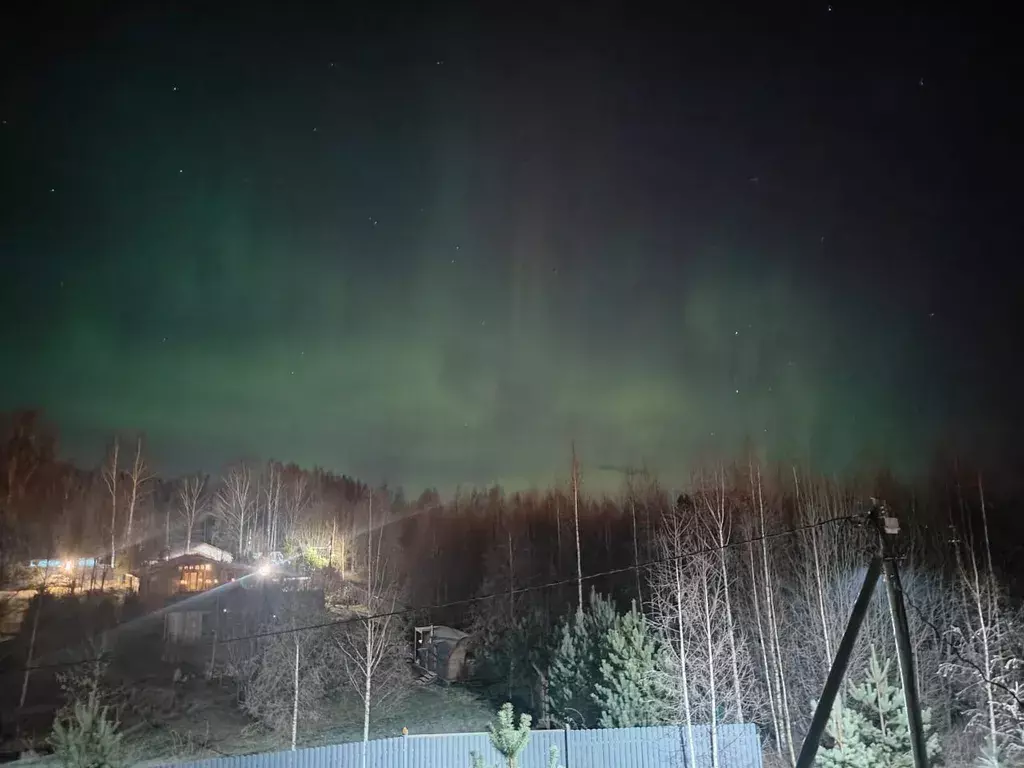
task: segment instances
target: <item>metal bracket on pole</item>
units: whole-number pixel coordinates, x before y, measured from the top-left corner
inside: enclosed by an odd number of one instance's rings
[[[840,688],[853,651],[858,634],[866,614],[883,566],[882,557],[876,556],[871,561],[860,592],[854,606],[846,629],[835,656],[819,701],[796,763],[796,768],[809,768],[813,765],[816,754],[836,697]]]
[[[913,758],[915,768],[928,768],[927,748],[916,683],[912,645],[903,596],[903,590],[891,540],[899,531],[898,519],[890,516],[884,502],[875,502],[870,514],[879,532],[879,552],[882,559],[888,600],[892,622],[910,735]]]

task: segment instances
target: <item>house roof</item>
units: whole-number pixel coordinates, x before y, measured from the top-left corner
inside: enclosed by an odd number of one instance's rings
[[[217,560],[195,551],[174,554],[170,558],[146,562],[143,567],[132,573],[137,576],[142,572],[186,564],[205,563],[217,564],[221,566],[226,566],[232,571],[250,573],[257,569],[247,564]]]
[[[207,559],[222,562],[232,562],[235,558],[230,552],[206,543],[199,543],[188,549],[183,548],[171,551],[166,559],[171,560],[189,554],[197,554]]]

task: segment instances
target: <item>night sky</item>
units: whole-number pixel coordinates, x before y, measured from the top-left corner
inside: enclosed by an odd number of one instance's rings
[[[831,472],[880,461],[907,472],[924,467],[943,445],[963,455],[1006,458],[1021,419],[1020,298],[1020,92],[1007,20],[887,9],[876,15],[825,2],[750,10],[716,2],[658,19],[631,3],[610,11],[481,3],[411,12],[374,3],[147,3],[41,3],[0,17],[0,409],[40,406],[59,429],[64,454],[94,465],[113,433],[143,431],[158,470],[217,470],[231,460],[279,458],[417,489],[501,482],[509,489],[566,478],[574,438],[591,486],[621,481],[598,465],[647,465],[672,482],[709,457],[740,458],[747,443],[768,459],[808,461]]]

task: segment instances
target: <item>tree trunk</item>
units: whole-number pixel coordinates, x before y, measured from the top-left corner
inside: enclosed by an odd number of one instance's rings
[[[819,549],[819,529],[812,529],[809,533],[811,545],[818,602],[818,611],[822,629],[825,654],[823,660],[826,677],[831,666],[833,658],[833,653],[830,634],[828,628],[825,610],[824,586],[821,568],[821,561]],[[798,515],[803,517],[803,508],[798,474],[795,465],[792,469],[796,499]],[[807,516],[808,522],[811,522],[811,517]]]
[[[774,595],[771,583],[767,545],[763,498],[758,468],[757,485],[765,590],[765,598],[769,627],[769,637],[775,657],[776,685],[780,695],[780,712],[784,730],[785,741],[789,754],[791,766],[796,764],[796,758],[792,735],[792,724],[789,710],[787,689],[783,672],[782,655],[775,606]]]
[[[775,695],[773,691],[771,669],[769,663],[760,607],[759,590],[756,575],[756,567],[753,544],[749,544],[751,580],[754,610],[762,659],[762,663],[767,691],[771,717],[773,726],[776,750],[781,754],[780,733],[780,726],[777,714]]]
[[[972,570],[973,583],[972,587],[974,607],[977,614],[982,645],[983,661],[983,671],[989,732],[988,736],[989,746],[994,755],[998,744],[998,730],[995,712],[995,701],[991,679],[992,675],[991,646],[989,635],[992,627],[991,615],[986,618],[985,611],[985,600],[981,586],[976,556],[973,550],[973,542],[971,542],[970,559]]]
[[[575,531],[577,575],[578,599],[579,610],[583,610],[582,570],[579,525],[578,491],[579,481],[579,476],[578,465],[573,442],[572,449],[572,476]]]
[[[643,603],[643,599],[639,563],[639,557],[637,537],[637,531],[635,509],[635,502],[631,493],[630,506],[632,525],[632,533],[634,556],[634,570],[636,581],[637,597],[638,603],[642,609]]]
[[[717,502],[718,510],[716,515],[719,547],[718,557],[720,566],[726,612],[727,627],[732,666],[734,693],[736,704],[736,715],[739,723],[743,723],[743,704],[734,621],[726,560],[726,549],[729,537],[726,532],[725,518],[726,514],[725,502],[724,471],[723,469]]]
[[[332,529],[329,550],[329,563],[331,567],[335,567],[334,558],[335,544],[337,521],[335,517],[332,521]]]
[[[298,634],[293,634],[295,648],[294,663],[293,690],[293,710],[291,736],[291,751],[296,750],[299,694],[299,678],[300,642]]]
[[[115,437],[114,441],[112,458],[108,484],[111,495],[111,547],[110,566],[112,570],[116,567],[116,513],[117,491],[118,460],[119,446],[118,439]]]
[[[711,768],[720,768],[719,758],[717,696],[716,687],[714,649],[714,635],[712,627],[712,620],[707,581],[702,579],[700,583],[704,607],[704,614],[703,619],[706,644],[709,686],[708,691],[710,701]]]
[[[511,532],[510,529],[507,533],[508,539],[508,557],[509,579],[509,631],[512,633],[515,621],[514,602],[514,579],[513,548]],[[513,654],[509,653],[509,659],[507,693],[508,699],[511,700],[512,694],[514,667],[514,663]]]
[[[373,619],[367,619],[365,653],[365,682],[363,696],[364,703],[363,722],[363,738],[361,768],[367,768],[371,693],[373,665]],[[373,576],[372,537],[373,530],[372,519],[372,504],[373,494],[371,490],[368,506],[367,547],[367,612],[372,615],[373,611]]]
[[[216,662],[216,654],[218,638],[218,630],[214,628],[213,635],[213,639],[211,651],[211,655],[207,677],[207,681],[212,680],[214,674],[214,670]]]
[[[366,669],[364,694],[363,731],[362,762],[362,768],[367,768],[367,759],[370,713],[373,647],[373,621],[368,619],[366,638]]]
[[[126,551],[132,547],[132,532],[134,512],[138,500],[139,488],[140,484],[145,481],[144,473],[145,469],[141,454],[142,446],[142,441],[141,437],[137,439],[137,449],[132,471],[132,487],[128,510],[128,517],[125,538],[125,545]]]
[[[555,497],[556,515],[556,566],[555,570],[557,575],[561,573],[562,549],[560,514],[560,493],[556,493]]]
[[[826,675],[830,668],[833,658],[830,634],[828,629],[825,611],[825,602],[823,580],[821,570],[817,531],[813,529],[810,533],[816,580],[819,613],[822,628],[825,651],[825,665]]]
[[[983,531],[988,571],[987,585],[988,597],[988,625],[982,628],[984,651],[985,673],[989,715],[989,724],[991,732],[991,747],[994,754],[998,740],[997,736],[998,732],[995,716],[995,704],[992,681],[992,675],[991,644],[989,640],[989,634],[994,627],[998,629],[999,618],[995,603],[996,597],[994,574],[992,562],[987,519],[987,511],[982,481],[980,474],[978,478],[979,488],[980,508],[982,516]],[[977,568],[975,564],[976,584],[977,582]],[[981,610],[979,600],[979,615]]]
[[[680,681],[682,690],[689,759],[689,766],[696,766],[692,716],[689,694],[687,663],[687,656],[685,648],[684,620],[682,602],[682,589],[681,566],[680,560],[676,558],[674,562],[676,614],[678,634],[678,651],[680,662]]]

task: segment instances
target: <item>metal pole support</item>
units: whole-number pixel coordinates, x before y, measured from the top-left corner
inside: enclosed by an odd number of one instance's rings
[[[887,594],[893,628],[910,735],[913,759],[915,768],[928,768],[927,748],[916,682],[912,645],[906,611],[903,599],[903,591],[895,555],[892,549],[892,539],[899,531],[897,519],[888,516],[883,502],[872,509],[872,517],[878,529],[880,539],[879,548],[882,559]]]
[[[876,556],[871,561],[860,592],[854,606],[847,626],[828,675],[826,682],[796,763],[796,768],[809,768],[813,765],[816,754],[836,697],[840,688],[854,648],[858,634],[866,614],[883,566],[882,557]]]

